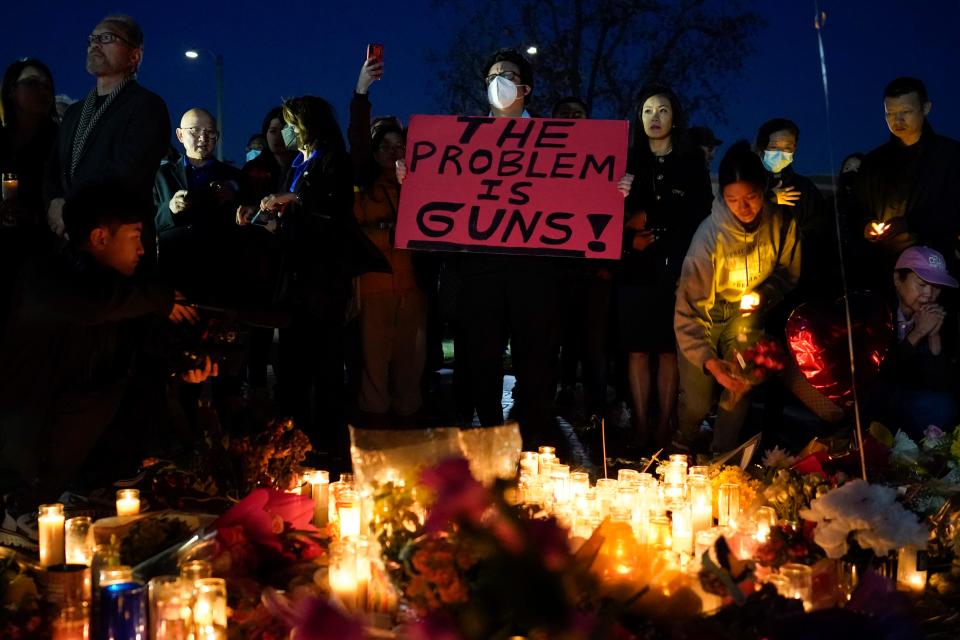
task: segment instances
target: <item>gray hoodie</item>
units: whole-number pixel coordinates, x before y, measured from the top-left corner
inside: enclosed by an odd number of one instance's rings
[[[714,201],[711,214],[700,225],[693,238],[683,263],[677,294],[674,322],[679,351],[687,360],[701,369],[708,359],[718,357],[709,335],[713,324],[710,312],[721,303],[737,305],[745,292],[754,291],[760,295],[762,308],[769,309],[796,286],[801,271],[800,240],[795,221],[774,206],[766,205],[755,230],[747,231],[735,217],[721,197]]]

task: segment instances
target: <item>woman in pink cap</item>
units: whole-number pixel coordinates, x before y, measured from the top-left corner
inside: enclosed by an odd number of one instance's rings
[[[914,436],[928,426],[953,427],[960,418],[960,404],[957,400],[960,382],[957,365],[957,323],[937,301],[943,287],[958,288],[958,281],[948,273],[944,256],[929,247],[913,246],[901,252],[894,269],[893,280],[898,300],[895,341],[881,367],[881,374],[870,395],[871,418],[881,422],[891,429],[902,429]]]

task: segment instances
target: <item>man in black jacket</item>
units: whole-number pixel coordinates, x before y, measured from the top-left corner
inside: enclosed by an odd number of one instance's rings
[[[904,249],[915,244],[922,244],[936,249],[952,262],[960,225],[960,142],[937,134],[927,120],[932,106],[923,83],[916,78],[904,77],[892,81],[884,90],[884,107],[888,129],[892,132],[889,141],[869,153],[862,162],[857,187],[857,206],[864,238],[869,246],[867,253],[871,273],[881,275],[884,285],[888,286],[886,276],[897,257]]]
[[[172,161],[163,161],[156,174],[152,196],[156,208],[155,221],[159,244],[158,259],[161,273],[191,298],[235,304],[242,293],[239,288],[230,286],[238,269],[242,270],[243,259],[238,231],[234,223],[235,211],[240,201],[241,172],[214,157],[219,133],[216,121],[205,109],[193,108],[183,114],[175,134],[184,148],[185,154]]]
[[[124,396],[128,393],[136,358],[148,330],[143,323],[150,318],[195,322],[198,317],[193,309],[176,302],[178,294],[171,287],[139,283],[131,278],[144,251],[140,240],[144,210],[149,211],[149,199],[138,206],[137,198],[119,185],[87,186],[65,202],[64,220],[70,241],[61,253],[36,258],[25,266],[17,283],[13,309],[0,352],[0,466],[17,470],[26,482],[37,483],[41,492],[53,499],[88,456],[109,425],[116,424]],[[188,373],[184,380],[197,383],[216,373],[208,360],[206,368]],[[141,435],[128,429],[120,437],[136,442]]]
[[[65,197],[80,187],[95,182],[112,182],[125,185],[147,198],[151,192],[156,172],[168,146],[170,134],[169,114],[163,99],[139,85],[135,78],[143,53],[143,32],[130,16],[112,15],[103,19],[88,37],[86,68],[96,79],[96,87],[82,100],[69,107],[64,115],[55,147],[47,164],[44,191],[48,209],[48,220],[52,229],[60,235],[64,232],[62,209]],[[151,215],[144,223],[145,262],[153,263],[155,250],[154,224]]]

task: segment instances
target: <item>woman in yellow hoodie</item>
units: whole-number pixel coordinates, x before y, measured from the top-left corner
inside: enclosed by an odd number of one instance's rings
[[[690,445],[696,440],[701,422],[710,409],[717,392],[723,389],[736,395],[747,390],[729,358],[741,335],[759,326],[762,316],[796,286],[800,275],[800,238],[795,221],[769,202],[767,196],[767,174],[760,160],[751,150],[747,142],[743,141],[729,148],[719,167],[720,198],[715,200],[711,214],[697,229],[683,263],[677,294],[674,324],[678,342],[680,383],[679,422],[681,444]],[[749,406],[748,395],[744,394],[731,410],[720,410],[714,428],[712,450],[721,451],[734,447]]]

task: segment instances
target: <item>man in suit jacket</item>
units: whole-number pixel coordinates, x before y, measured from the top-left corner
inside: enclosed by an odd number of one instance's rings
[[[107,182],[125,184],[135,192],[149,198],[160,161],[167,149],[170,133],[169,113],[163,100],[137,83],[135,77],[143,56],[143,31],[130,16],[112,15],[103,19],[88,37],[86,69],[96,80],[96,87],[82,100],[70,106],[64,115],[56,145],[47,164],[44,189],[50,227],[61,236],[64,232],[62,212],[64,198],[86,185]],[[144,220],[145,261],[152,262],[155,232],[151,220]]]

